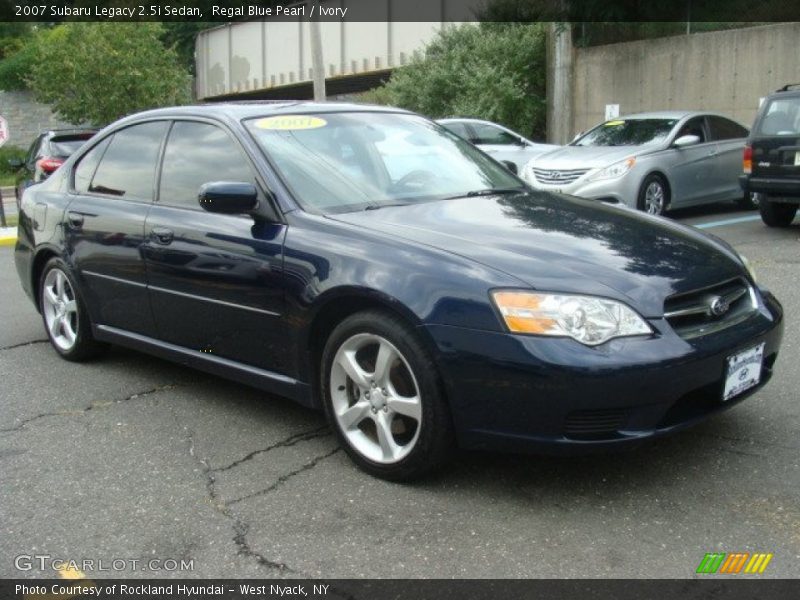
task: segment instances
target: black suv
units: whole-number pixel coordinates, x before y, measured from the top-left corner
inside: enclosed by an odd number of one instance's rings
[[[770,227],[786,227],[791,224],[800,204],[800,84],[789,84],[766,98],[759,111],[744,150],[743,163],[744,174],[739,179],[744,192],[760,194],[759,207],[763,222]]]
[[[9,164],[18,170],[16,175],[15,194],[18,206],[24,189],[32,184],[41,182],[59,167],[76,150],[95,134],[97,130],[82,128],[78,129],[62,129],[45,131],[39,134],[30,147],[24,161],[10,160]]]

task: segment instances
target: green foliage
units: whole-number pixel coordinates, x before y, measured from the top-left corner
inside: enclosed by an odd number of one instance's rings
[[[71,22],[54,27],[37,45],[37,58],[31,70],[30,86],[38,101],[48,104],[67,121],[76,124],[89,123],[97,125],[104,125],[127,114],[155,107],[187,103],[190,98],[190,80],[188,72],[180,66],[176,51],[172,48],[165,48],[161,40],[163,29],[160,23],[93,23]]]
[[[545,34],[542,24],[485,23],[478,25],[446,26],[422,53],[416,53],[409,65],[397,69],[385,86],[364,95],[364,101],[400,106],[436,118],[451,116],[467,116],[488,119],[505,125],[524,135],[539,138],[544,136],[546,107],[545,78]]]
[[[13,185],[13,176],[16,170],[9,165],[8,161],[14,159],[23,160],[26,156],[26,151],[23,149],[15,146],[5,145],[0,148],[0,180],[8,184],[9,180]]]

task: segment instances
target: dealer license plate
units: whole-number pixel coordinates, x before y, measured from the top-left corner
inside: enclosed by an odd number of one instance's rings
[[[763,360],[764,342],[757,346],[728,357],[723,395],[724,402],[742,393],[760,382]]]

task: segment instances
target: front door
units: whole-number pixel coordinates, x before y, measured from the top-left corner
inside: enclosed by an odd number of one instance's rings
[[[288,364],[284,345],[285,333],[281,318],[283,312],[282,255],[285,225],[242,215],[224,215],[205,212],[198,203],[198,191],[202,184],[215,181],[251,182],[259,187],[251,164],[239,145],[228,132],[211,123],[195,121],[175,121],[167,139],[160,179],[158,199],[147,217],[145,249],[150,295],[159,339],[193,350],[279,372],[285,372]]]

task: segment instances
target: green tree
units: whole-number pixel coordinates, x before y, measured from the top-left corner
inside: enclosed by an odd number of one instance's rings
[[[420,53],[415,54],[409,65],[397,69],[384,87],[366,93],[362,100],[399,106],[436,118],[456,115],[483,118],[503,124],[525,135],[539,138],[544,136],[546,108],[545,75],[545,35],[543,26],[536,24],[506,23],[483,23],[479,25],[448,26]]]
[[[36,58],[29,80],[30,87],[39,101],[51,105],[54,111],[73,124],[88,123],[103,125],[127,114],[155,107],[187,103],[190,98],[190,78],[187,70],[181,67],[174,49],[165,47],[161,40],[163,29],[160,23],[86,23],[72,22],[57,26],[38,41]]]

